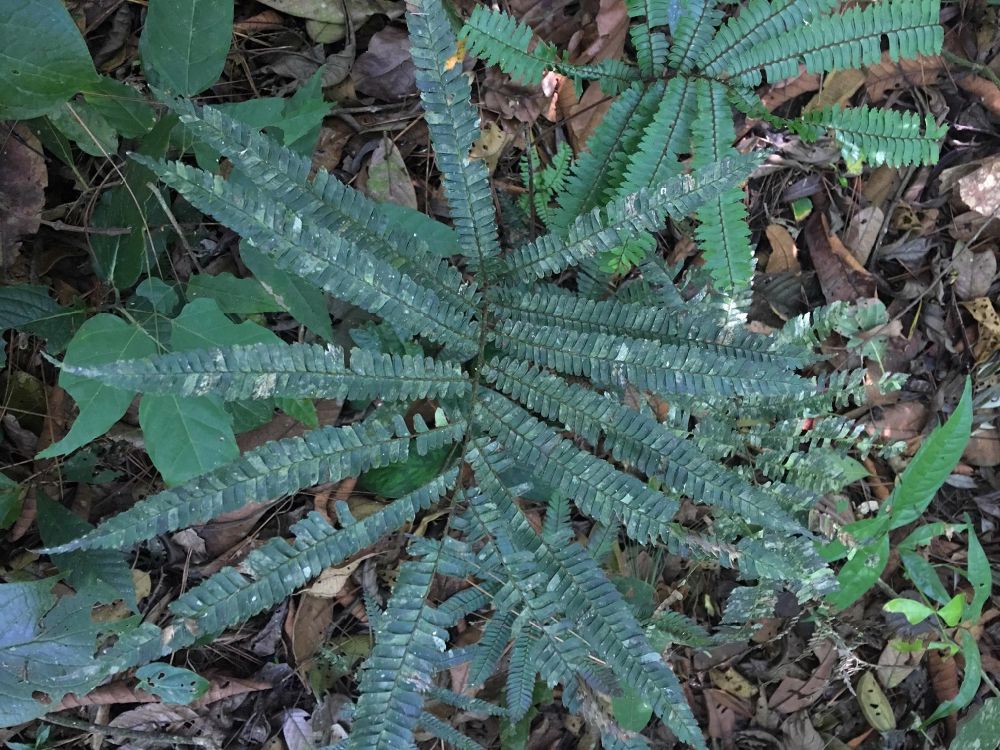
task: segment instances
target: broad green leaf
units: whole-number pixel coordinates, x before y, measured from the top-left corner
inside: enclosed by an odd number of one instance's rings
[[[943,607],[938,610],[938,615],[945,624],[949,627],[954,627],[961,621],[966,602],[963,594],[957,594]]]
[[[117,80],[106,77],[102,77],[84,90],[84,100],[109,123],[124,138],[136,138],[144,135],[152,129],[156,122],[156,116],[150,102],[137,90]]]
[[[981,707],[959,725],[955,738],[949,746],[949,750],[996,750],[1000,745],[1000,697],[992,697],[985,700]]]
[[[235,460],[240,455],[230,418],[219,399],[207,396],[180,398],[170,395],[145,395],[140,402],[139,418],[149,455],[167,485],[173,486]]]
[[[0,21],[0,119],[26,119],[42,115],[55,106],[64,102],[83,88],[94,83],[98,78],[85,42],[62,0],[15,0],[4,5]]]
[[[0,726],[10,727],[45,714],[69,692],[82,696],[106,678],[106,665],[94,658],[97,635],[103,628],[90,617],[94,602],[82,595],[64,596],[57,601],[52,592],[56,580],[51,578],[38,581],[0,584]],[[44,695],[46,702],[35,699],[37,695]]]
[[[444,447],[431,451],[422,456],[415,451],[411,452],[407,460],[382,467],[368,470],[359,477],[357,484],[359,489],[384,497],[395,499],[403,496],[427,483],[440,473],[445,462],[452,450],[451,446]]]
[[[623,690],[623,695],[612,698],[612,709],[615,720],[625,730],[639,732],[645,728],[652,716],[653,710],[651,704],[634,690],[626,686]]]
[[[58,382],[74,399],[79,409],[79,413],[67,435],[61,440],[39,453],[38,458],[50,458],[72,452],[103,434],[122,417],[134,397],[134,393],[113,388],[96,381],[62,371]],[[69,345],[64,359],[67,364],[86,366],[106,363],[122,359],[139,358],[156,354],[156,346],[152,339],[141,329],[110,314],[98,314],[83,324]]]
[[[884,512],[889,514],[892,528],[897,528],[913,522],[921,516],[939,489],[944,483],[963,454],[971,433],[972,413],[971,381],[967,378],[962,396],[955,410],[945,423],[932,431],[921,446],[899,478],[897,486],[882,507]]]
[[[889,552],[889,539],[887,535],[870,545],[857,550],[841,569],[837,576],[838,590],[826,596],[828,601],[835,609],[843,609],[851,605],[874,585],[881,575],[888,560]]]
[[[965,662],[963,677],[958,693],[953,699],[941,703],[928,719],[921,726],[922,730],[936,721],[960,710],[971,703],[979,688],[982,678],[981,658],[978,645],[972,634],[964,629],[961,633],[961,650]]]
[[[265,291],[259,282],[251,278],[238,278],[226,271],[217,275],[199,274],[192,276],[187,287],[187,296],[192,300],[206,298],[213,299],[223,313],[246,315],[279,311],[283,309],[271,294]]]
[[[157,695],[166,703],[184,705],[191,703],[204,695],[210,687],[208,680],[189,670],[160,662],[156,662],[137,669],[135,674],[139,681],[138,688]]]
[[[224,346],[244,345],[269,342],[280,343],[278,337],[271,331],[249,320],[236,324],[223,314],[213,299],[195,299],[186,305],[172,322],[171,351],[186,351]]]
[[[63,102],[47,114],[47,118],[51,124],[85,153],[97,157],[107,157],[115,154],[118,149],[118,132],[97,109],[82,101]]]
[[[270,259],[244,242],[240,250],[241,258],[254,276],[285,310],[315,334],[326,341],[333,341],[333,331],[325,296],[318,288],[303,280],[276,267]]]
[[[453,229],[445,223],[438,221],[418,210],[394,203],[383,203],[381,206],[382,212],[391,217],[395,223],[404,231],[408,231],[425,239],[429,249],[433,254],[443,258],[462,254],[457,235]]]
[[[3,474],[0,474],[0,530],[8,529],[17,519],[21,512],[24,490],[21,485],[13,481]]]
[[[111,603],[122,598],[132,611],[136,609],[136,596],[131,572],[122,552],[114,550],[76,550],[66,553],[52,555],[52,561],[63,575],[65,581],[79,594],[90,598],[97,603]],[[40,492],[37,498],[38,510],[38,530],[45,546],[52,547],[67,543],[92,530],[94,527]]]
[[[216,82],[222,72],[230,48],[233,22],[233,3],[228,0],[150,0],[139,46],[141,61],[148,80],[154,85],[176,94],[190,96],[201,92]]]
[[[62,351],[83,322],[84,312],[77,308],[64,308],[49,297],[48,287],[21,284],[0,287],[0,332],[11,328],[23,330],[37,335],[46,339],[49,353]]]
[[[985,553],[971,524],[968,533],[968,559],[966,576],[973,587],[973,600],[969,605],[964,618],[968,622],[974,623],[978,622],[984,606],[990,595],[992,588],[992,571],[990,562]]]
[[[152,268],[166,246],[165,229],[167,218],[155,196],[147,185],[156,181],[155,175],[137,162],[130,160],[123,167],[124,183],[103,193],[91,221],[93,226],[103,228],[131,229],[131,233],[114,235],[92,235],[90,239],[97,272],[117,289],[122,290],[134,285],[141,273]],[[149,134],[144,137],[138,149],[139,154],[163,157],[176,120],[168,116],[161,119]]]
[[[143,280],[136,288],[135,294],[149,302],[150,307],[157,313],[166,316],[173,314],[179,302],[179,297],[175,288],[157,277],[151,277]]]
[[[898,547],[900,558],[907,576],[921,593],[939,604],[944,605],[949,601],[949,597],[934,567],[924,557],[912,550]]]
[[[934,610],[921,602],[905,598],[898,598],[888,601],[883,607],[884,611],[892,613],[903,614],[909,624],[915,625],[923,621],[934,614]]]

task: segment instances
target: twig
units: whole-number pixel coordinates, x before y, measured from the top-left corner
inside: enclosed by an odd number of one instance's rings
[[[142,731],[107,725],[94,724],[77,719],[56,714],[52,714],[42,717],[44,721],[52,724],[95,734],[109,735],[126,739],[142,741],[153,745],[188,746],[194,746],[219,750],[219,745],[210,738],[192,737],[167,733]]]
[[[55,221],[49,221],[44,219],[39,222],[43,225],[58,231],[74,232],[94,235],[107,236],[118,236],[131,234],[132,228],[111,227],[107,228],[75,226],[67,224],[59,220]]]

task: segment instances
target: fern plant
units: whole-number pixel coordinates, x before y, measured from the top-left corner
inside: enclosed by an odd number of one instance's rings
[[[561,701],[598,722],[606,747],[643,748],[646,740],[607,719],[606,701],[626,688],[641,695],[679,740],[702,749],[706,743],[674,673],[650,641],[705,644],[705,632],[676,612],[657,620],[655,634],[643,628],[598,562],[618,535],[729,568],[744,582],[727,602],[722,625],[730,631],[772,611],[777,592],[786,587],[803,600],[831,591],[835,580],[815,551],[804,517],[818,495],[851,480],[849,456],[858,438],[850,423],[830,417],[803,434],[802,417],[820,417],[863,392],[860,372],[819,379],[804,375],[829,333],[852,334],[884,319],[884,310],[837,305],[793,321],[775,336],[750,333],[727,300],[705,293],[685,300],[662,263],[651,257],[617,299],[593,300],[553,283],[563,272],[664,223],[722,203],[753,170],[757,160],[720,147],[700,152],[690,174],[656,169],[627,196],[608,191],[559,208],[563,227],[517,248],[502,248],[485,165],[468,157],[479,128],[467,78],[454,63],[458,42],[439,0],[410,0],[406,11],[419,87],[461,256],[453,265],[373,202],[321,170],[311,178],[311,162],[218,110],[164,97],[193,136],[228,159],[234,169],[228,180],[184,163],[134,156],[193,205],[229,226],[274,263],[377,318],[384,328],[423,347],[424,356],[312,345],[267,343],[174,353],[65,370],[121,388],[186,397],[210,394],[229,401],[281,398],[375,399],[367,418],[262,445],[229,465],[151,496],[50,553],[129,548],[151,538],[259,502],[434,454],[444,456],[437,475],[360,520],[339,502],[335,524],[314,512],[293,526],[294,539],[272,538],[234,568],[225,568],[171,603],[172,622],[123,628],[92,669],[95,680],[184,649],[273,607],[327,567],[342,563],[437,505],[450,511],[437,541],[414,536],[384,609],[367,602],[376,644],[362,671],[348,748],[408,748],[418,727],[460,748],[478,747],[429,709],[443,703],[517,720],[529,711],[536,678],[561,687]],[[465,661],[473,685],[497,672],[510,645],[506,691],[497,705],[438,686],[435,674]],[[449,648],[449,628],[476,611],[489,621],[476,645]],[[430,601],[431,588],[437,576],[453,576],[472,584],[442,602]],[[625,90],[619,102],[650,103],[651,92],[675,101],[676,84]],[[697,527],[685,527],[675,516],[682,501],[709,506],[711,515]],[[56,702],[67,691],[64,683],[39,678],[29,686]],[[544,525],[536,531],[525,512],[530,501],[545,505]],[[403,418],[414,399],[430,405],[433,419]],[[720,102],[718,86],[698,83],[696,101]],[[573,513],[591,521],[584,543],[569,525]],[[604,127],[591,154],[598,154],[611,131]],[[623,123],[620,103],[609,121]]]
[[[887,0],[838,12],[834,0],[752,0],[726,21],[715,0],[626,0],[635,64],[575,67],[560,58],[551,44],[533,42],[531,29],[499,11],[478,5],[461,32],[471,52],[513,76],[534,83],[549,69],[580,79],[597,80],[607,94],[620,94],[572,169],[553,211],[539,213],[550,230],[566,233],[577,215],[616,198],[734,154],[733,108],[814,140],[829,131],[837,138],[849,160],[896,166],[932,162],[938,159],[938,142],[946,130],[931,117],[885,109],[831,107],[796,120],[771,116],[754,90],[765,77],[772,83],[797,75],[803,67],[810,74],[871,65],[881,59],[883,38],[893,60],[940,53],[943,36],[937,0]],[[694,234],[712,281],[720,290],[742,289],[752,276],[753,258],[743,190],[735,186],[700,205]],[[656,244],[653,237],[635,238],[588,267],[588,277],[606,281],[608,273],[628,271]]]

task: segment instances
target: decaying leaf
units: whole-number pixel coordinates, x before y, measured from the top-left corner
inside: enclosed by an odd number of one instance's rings
[[[924,56],[913,59],[900,59],[893,61],[888,54],[884,53],[881,62],[866,68],[865,86],[868,97],[872,103],[881,102],[890,90],[915,87],[926,87],[935,82],[945,69],[944,59],[940,56]]]
[[[824,109],[834,106],[845,106],[866,80],[866,74],[860,70],[851,68],[836,70],[824,76],[820,90],[805,106],[804,111],[812,111]]]
[[[748,699],[757,694],[757,688],[752,684],[741,674],[735,669],[730,667],[723,670],[719,669],[714,670],[710,670],[709,675],[712,682],[715,686],[731,695],[744,699]]]
[[[360,559],[341,567],[330,567],[323,570],[316,582],[303,591],[303,593],[320,598],[334,598],[339,594],[348,580],[360,563]]]
[[[770,224],[765,231],[772,250],[765,269],[766,273],[796,272],[800,271],[800,265],[798,259],[798,249],[793,238],[786,228],[778,224]]]
[[[870,725],[878,731],[883,732],[890,731],[896,727],[896,721],[894,713],[874,674],[870,671],[864,673],[859,680],[857,687],[857,697],[863,715]]]
[[[415,92],[416,88],[414,68],[410,53],[409,37],[405,31],[392,26],[388,26],[372,36],[369,42],[367,50],[357,58],[351,71],[351,78],[357,91],[384,101],[397,101]]]
[[[958,179],[959,194],[962,201],[972,210],[983,216],[994,216],[1000,209],[1000,157],[993,157],[984,161],[979,168],[967,175]]]
[[[845,246],[835,234],[830,233],[825,216],[816,212],[807,223],[804,232],[809,248],[809,254],[816,271],[827,302],[842,301],[852,301],[876,296],[876,283],[874,278]]]
[[[1000,465],[1000,432],[990,424],[973,432],[962,458],[966,463],[979,467],[994,467]]]
[[[954,285],[956,293],[961,300],[968,300],[986,296],[996,275],[997,267],[997,259],[992,247],[981,252],[973,252],[968,245],[961,244],[957,249],[953,261],[954,267],[957,272]]]
[[[470,154],[472,158],[485,160],[488,169],[491,174],[496,168],[500,157],[504,148],[512,137],[495,122],[487,122],[482,126],[480,136],[473,144]]]
[[[892,643],[888,643],[883,650],[878,659],[877,675],[880,683],[888,690],[892,690],[905,680],[916,669],[924,655],[923,649],[916,651],[902,651],[894,647]]]
[[[962,304],[969,312],[978,324],[979,334],[975,349],[976,363],[984,362],[1000,349],[1000,317],[992,301],[987,297],[978,297]]]
[[[861,209],[853,216],[844,236],[844,243],[862,266],[866,265],[877,240],[884,218],[884,214],[880,207],[872,205]]]
[[[41,145],[38,139],[25,125],[2,122],[0,126],[0,270],[9,269],[17,256],[21,238],[38,231],[44,202],[44,191],[48,184],[48,174]]]
[[[415,209],[417,208],[416,192],[401,154],[391,139],[384,136],[373,152],[364,174],[365,178],[363,185],[364,192],[372,198],[380,202],[389,202]]]
[[[972,94],[995,116],[1000,116],[1000,87],[988,79],[974,75],[969,75],[958,79],[958,86]]]

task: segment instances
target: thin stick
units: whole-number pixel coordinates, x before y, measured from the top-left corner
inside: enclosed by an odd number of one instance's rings
[[[42,719],[52,724],[95,734],[108,735],[126,739],[142,741],[153,745],[190,746],[202,747],[211,750],[218,750],[219,746],[212,739],[199,737],[190,737],[166,733],[142,731],[106,725],[95,724],[57,714],[49,714]]]

